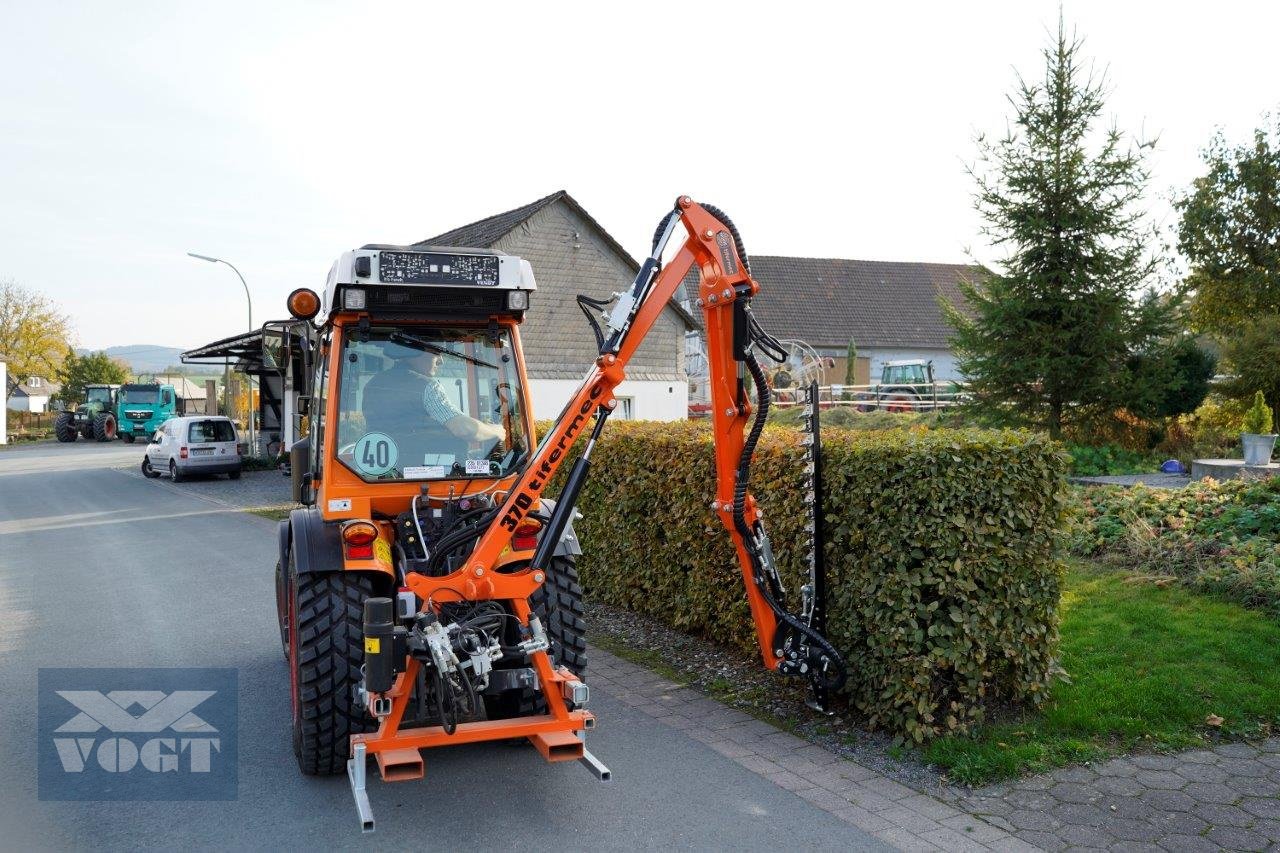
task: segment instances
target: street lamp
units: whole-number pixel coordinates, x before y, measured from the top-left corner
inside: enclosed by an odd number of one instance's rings
[[[187,256],[213,263],[221,263],[229,267],[239,278],[245,291],[248,307],[249,330],[251,334],[254,328],[252,320],[252,304],[250,292],[244,277],[234,265],[225,260],[188,251]],[[256,456],[256,449],[254,445],[255,435],[252,390],[252,379],[246,374],[249,384],[248,438],[251,456]]]

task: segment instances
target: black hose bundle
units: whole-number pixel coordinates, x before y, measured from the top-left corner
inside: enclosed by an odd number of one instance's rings
[[[751,461],[768,416],[770,394],[767,379],[754,354],[748,349],[743,358],[756,386],[757,406],[755,417],[744,443],[737,470],[732,511],[734,525],[745,545],[753,566],[753,578],[762,596],[779,621],[779,633],[773,641],[775,651],[784,648],[784,629],[802,636],[819,649],[822,657],[835,670],[832,676],[823,675],[826,666],[819,668],[816,661],[808,661],[815,669],[810,674],[811,680],[829,690],[836,690],[844,684],[847,676],[846,666],[839,652],[817,631],[784,609],[778,600],[782,596],[775,577],[766,572],[758,536],[745,522],[745,501],[749,482]],[[752,343],[776,362],[785,361],[787,353],[778,340],[764,331],[747,305],[745,309],[749,322],[749,335]],[[747,273],[751,273],[750,261],[740,234],[733,222],[723,211],[704,203],[702,207],[722,222],[733,238],[738,255]]]

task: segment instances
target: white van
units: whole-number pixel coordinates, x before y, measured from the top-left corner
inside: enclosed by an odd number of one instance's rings
[[[185,416],[170,418],[156,432],[147,448],[142,464],[142,472],[146,477],[155,478],[167,472],[175,483],[189,475],[226,473],[233,480],[240,478],[242,466],[234,424],[226,416],[201,416]]]

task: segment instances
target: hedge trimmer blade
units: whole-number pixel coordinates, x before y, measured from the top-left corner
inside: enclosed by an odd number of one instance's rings
[[[806,479],[804,496],[809,516],[806,523],[807,545],[808,582],[802,587],[802,620],[819,635],[826,637],[826,583],[823,526],[821,445],[819,387],[815,380],[806,387],[803,398],[805,405],[803,424],[804,442],[807,448]],[[825,683],[828,674],[816,672],[811,674],[813,697],[808,705],[827,714],[828,689]]]

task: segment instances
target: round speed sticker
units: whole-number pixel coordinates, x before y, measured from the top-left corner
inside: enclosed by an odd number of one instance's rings
[[[357,469],[363,474],[371,476],[379,476],[392,470],[395,466],[398,456],[397,444],[387,435],[379,432],[372,432],[361,437],[355,445],[354,460]]]

